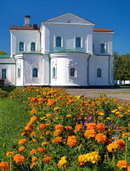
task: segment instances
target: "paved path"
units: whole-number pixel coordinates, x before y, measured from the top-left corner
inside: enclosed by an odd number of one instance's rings
[[[117,98],[124,102],[126,101],[130,101],[130,85],[129,87],[113,88],[94,88],[78,89],[80,88],[76,89],[68,89],[66,90],[70,93],[69,94],[77,95],[75,96],[84,95],[88,97],[100,97],[101,94],[104,94],[108,96],[109,97],[113,98]]]

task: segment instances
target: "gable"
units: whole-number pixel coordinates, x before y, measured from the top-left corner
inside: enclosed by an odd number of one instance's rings
[[[80,24],[91,25],[95,25],[95,24],[91,22],[80,17],[70,13],[66,13],[66,14],[50,19],[46,20],[45,23],[58,23],[56,24],[60,23],[67,24],[67,23],[74,24]]]

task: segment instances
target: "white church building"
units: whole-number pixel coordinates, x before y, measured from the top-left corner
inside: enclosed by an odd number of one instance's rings
[[[94,28],[95,24],[91,22],[73,14],[69,13],[62,15],[42,22],[40,28],[36,24],[32,25],[30,23],[30,16],[25,16],[25,22],[23,26],[10,26],[11,46],[11,50],[10,55],[0,55],[0,74],[1,80],[4,80],[4,85],[25,86],[31,85],[40,86],[96,86],[112,86],[114,77],[113,62],[114,60],[112,46],[112,40],[114,32],[110,29]]]

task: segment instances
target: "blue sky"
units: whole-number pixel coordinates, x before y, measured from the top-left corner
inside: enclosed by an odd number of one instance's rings
[[[0,14],[0,50],[7,51],[5,52],[10,53],[10,38],[9,27],[14,25],[18,26],[22,26],[24,23],[24,16],[27,15],[31,15],[31,24],[36,24],[40,25],[42,21],[46,20],[46,19],[61,15],[65,13],[72,13],[92,22],[95,23],[95,28],[106,28],[114,30],[115,32],[113,40],[113,51],[117,51],[120,55],[128,53],[130,54],[130,0],[0,0],[0,9],[1,7]]]

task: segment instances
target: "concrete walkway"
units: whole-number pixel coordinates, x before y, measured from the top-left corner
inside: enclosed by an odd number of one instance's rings
[[[123,86],[125,87],[115,88],[94,88],[78,89],[80,88],[76,89],[72,89],[74,88],[68,89],[67,88],[68,93],[74,95],[78,96],[80,95],[84,95],[88,97],[100,97],[100,95],[107,95],[107,97],[116,98],[121,99],[119,100],[123,102],[127,101],[126,102],[130,101],[130,85],[129,87],[125,86],[127,87]]]

